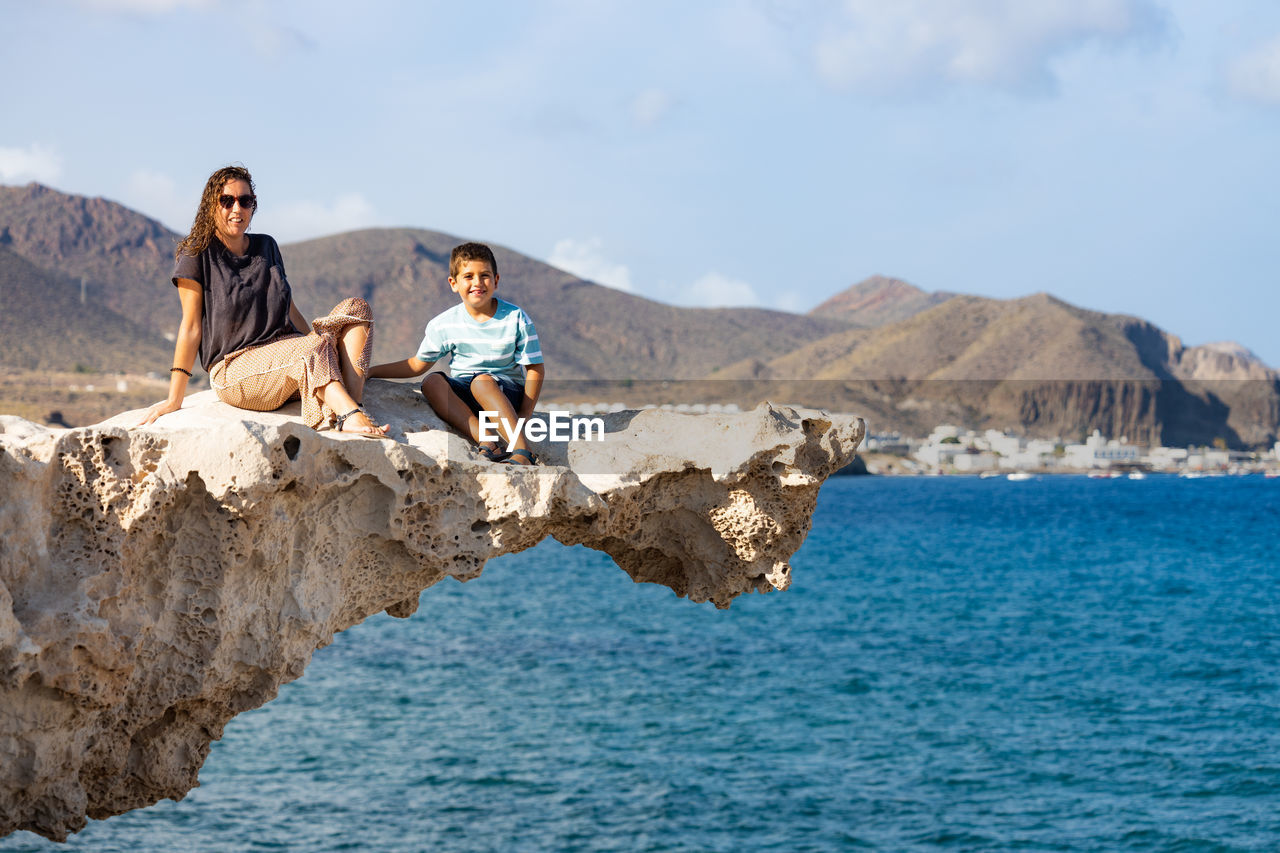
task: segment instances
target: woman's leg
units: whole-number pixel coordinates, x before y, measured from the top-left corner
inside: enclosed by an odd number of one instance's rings
[[[351,399],[358,404],[362,399],[364,385],[372,354],[373,324],[371,308],[365,300],[353,297],[342,301],[325,317],[316,319],[312,325],[316,333],[331,340],[338,357],[338,364],[344,387]]]
[[[305,336],[293,336],[235,353],[214,365],[210,373],[211,383],[220,400],[235,407],[255,411],[273,411],[297,395],[299,388],[299,369],[306,352]]]
[[[337,356],[330,339],[313,333],[288,337],[235,354],[216,365],[211,373],[212,384],[221,400],[236,407],[259,411],[271,411],[300,396],[304,421],[314,428],[325,424],[332,414],[345,414],[359,407],[341,383]],[[383,435],[388,427],[379,427],[361,413],[344,423],[343,431]]]
[[[318,390],[318,395],[327,408],[340,415],[346,415],[355,411],[342,425],[341,431],[347,433],[361,433],[375,435],[385,435],[389,429],[389,425],[378,426],[365,412],[359,410],[359,404],[346,389],[342,381],[331,381]]]
[[[329,337],[313,334],[294,336],[239,353],[215,366],[211,378],[220,399],[240,408],[262,411],[277,409],[291,399],[301,398],[301,413],[305,424],[318,429],[331,422],[335,416],[346,415],[360,406],[342,384],[338,356]],[[361,432],[381,435],[387,432],[387,426],[379,427],[362,412],[343,423],[343,432]]]
[[[369,359],[366,353],[371,335],[371,328],[369,324],[361,323],[354,323],[345,327],[338,335],[338,352],[341,372],[343,377],[343,384],[350,397],[358,404],[361,400]]]

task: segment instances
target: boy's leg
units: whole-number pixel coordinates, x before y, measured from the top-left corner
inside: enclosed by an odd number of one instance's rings
[[[504,451],[508,446],[515,450],[529,451],[522,431],[514,435],[514,445],[512,444],[513,432],[518,417],[517,410],[498,381],[490,374],[477,374],[471,382],[470,390],[482,410],[496,413],[498,417],[498,429],[502,437]]]
[[[454,391],[446,377],[440,373],[429,373],[422,383],[422,392],[435,413],[457,431],[475,442],[479,443],[479,425],[477,416],[466,403]]]

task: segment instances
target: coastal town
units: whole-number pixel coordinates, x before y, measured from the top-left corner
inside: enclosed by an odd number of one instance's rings
[[[1020,480],[1036,474],[1084,474],[1097,478],[1129,477],[1137,480],[1151,473],[1175,474],[1186,478],[1254,474],[1270,477],[1280,476],[1280,441],[1264,452],[1236,451],[1223,446],[1201,447],[1148,446],[1128,441],[1125,437],[1107,438],[1096,429],[1080,443],[1056,438],[1031,438],[995,430],[978,432],[951,425],[940,425],[925,439],[913,439],[894,434],[871,434],[865,442],[867,473],[892,473],[926,475],[974,475],[982,477],[1004,476]]]

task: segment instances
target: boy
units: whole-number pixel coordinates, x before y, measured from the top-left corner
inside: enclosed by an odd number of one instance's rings
[[[450,376],[431,372],[422,383],[422,392],[435,412],[451,426],[477,443],[481,454],[490,461],[529,465],[537,461],[527,446],[522,432],[512,436],[517,419],[532,416],[546,372],[534,324],[520,308],[494,296],[499,281],[496,260],[488,245],[466,242],[451,251],[448,282],[452,290],[459,295],[462,303],[441,313],[430,321],[416,355],[405,360],[373,366],[370,377],[403,378],[422,375],[442,356],[451,353]],[[479,412],[495,413],[503,446],[492,441],[481,442]],[[504,451],[506,445],[514,448],[509,455]]]

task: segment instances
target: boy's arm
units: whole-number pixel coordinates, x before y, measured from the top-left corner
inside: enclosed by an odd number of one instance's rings
[[[545,363],[526,365],[526,371],[524,391],[524,401],[517,416],[528,419],[533,413],[540,395],[542,385],[545,378]]]
[[[376,365],[369,369],[369,376],[375,378],[406,378],[419,376],[428,371],[435,361],[423,361],[415,357],[410,357],[404,360]]]

